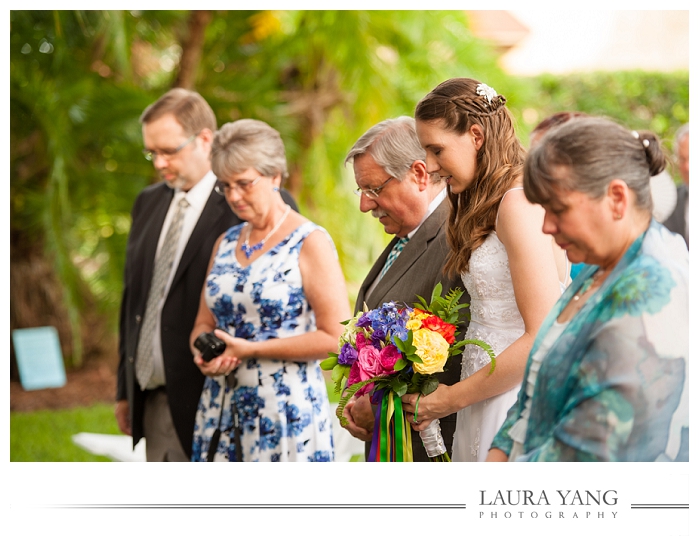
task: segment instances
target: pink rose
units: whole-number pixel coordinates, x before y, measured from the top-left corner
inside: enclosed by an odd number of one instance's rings
[[[378,350],[370,345],[364,345],[359,351],[357,359],[350,371],[347,384],[349,386],[372,378],[382,373],[381,361]],[[367,384],[356,392],[357,397],[362,396],[373,388],[373,384]],[[359,333],[358,335],[357,345],[359,349]]]
[[[347,383],[347,387],[360,382],[367,378],[362,378],[363,371],[356,361],[355,364],[351,366],[350,372]],[[373,383],[370,383],[357,390],[355,393],[355,397],[360,397],[369,392],[373,387]]]
[[[360,382],[364,379],[362,377],[363,371],[356,360],[355,363],[351,366],[349,374],[347,381],[347,387]]]
[[[355,343],[357,350],[361,350],[363,348],[367,345],[367,341],[363,331],[362,333],[361,331],[357,333],[356,338],[356,343]]]
[[[401,352],[392,344],[386,346],[380,351],[379,356],[380,364],[383,374],[393,374],[395,364],[402,356]]]
[[[379,350],[371,345],[367,345],[359,350],[357,361],[360,367],[364,372],[368,378],[371,378],[382,373],[382,370]]]

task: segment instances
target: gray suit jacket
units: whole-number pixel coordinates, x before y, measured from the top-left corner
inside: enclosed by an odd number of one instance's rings
[[[688,238],[686,235],[686,221],[685,210],[688,199],[688,185],[683,184],[677,188],[677,203],[675,209],[669,218],[663,224],[670,230],[681,235],[685,240],[689,248]]]
[[[446,224],[449,212],[449,202],[446,198],[426,220],[410,240],[387,272],[367,298],[366,292],[383,267],[388,255],[399,238],[394,238],[379,256],[360,287],[354,313],[362,309],[365,302],[369,309],[378,308],[382,303],[393,301],[411,306],[418,301],[417,295],[421,296],[429,303],[433,289],[438,282],[442,283],[444,294],[453,287],[459,287],[465,291],[461,279],[452,279],[445,277],[442,271],[448,251],[448,245],[446,239]],[[438,375],[440,382],[449,385],[459,382],[461,367],[461,354],[451,358],[444,372]],[[457,415],[453,414],[439,420],[446,447],[450,456]],[[412,433],[414,461],[429,461],[417,431]],[[459,330],[461,340],[467,327],[465,323]],[[460,302],[469,302],[469,296],[465,293]],[[370,444],[366,443],[366,453],[368,457]]]

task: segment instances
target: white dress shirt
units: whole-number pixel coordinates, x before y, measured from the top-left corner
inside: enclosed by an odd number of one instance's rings
[[[164,292],[164,297],[159,303],[159,307],[157,315],[156,333],[161,333],[161,315],[163,306],[184,250],[214,187],[216,176],[210,170],[201,180],[188,191],[176,190],[173,197],[160,233],[156,254],[160,252],[170,224],[178,208],[179,201],[185,196],[189,206],[185,208],[183,224],[179,242],[170,274]],[[153,347],[154,371],[147,388],[152,389],[165,385],[164,366],[161,339],[161,335],[154,336]]]
[[[432,214],[447,196],[447,190],[445,187],[440,193],[436,195],[430,203],[427,211],[416,228],[409,232],[406,237],[410,240],[429,216]],[[365,293],[367,299],[372,292],[379,281],[381,277],[379,273],[368,288]]]

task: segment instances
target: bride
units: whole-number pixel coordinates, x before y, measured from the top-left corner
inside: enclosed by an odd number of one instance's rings
[[[450,250],[445,267],[448,274],[461,276],[471,299],[471,319],[465,338],[486,341],[497,355],[495,370],[491,374],[490,359],[483,350],[473,345],[467,345],[463,354],[461,381],[452,386],[441,385],[430,395],[409,394],[403,397],[404,409],[413,414],[414,430],[423,430],[433,420],[458,411],[452,461],[484,461],[491,443],[517,396],[523,377],[527,357],[538,329],[550,309],[560,296],[568,280],[568,263],[564,252],[551,237],[542,233],[544,209],[527,201],[522,190],[522,169],[526,152],[515,135],[511,114],[505,106],[505,98],[486,85],[470,78],[455,78],[442,83],[418,103],[415,113],[417,134],[427,154],[427,169],[445,179],[450,189],[451,210],[447,234]]]

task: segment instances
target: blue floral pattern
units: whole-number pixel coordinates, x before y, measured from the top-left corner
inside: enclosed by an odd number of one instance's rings
[[[250,359],[238,367],[235,373],[237,383],[234,389],[227,385],[224,377],[207,378],[197,410],[193,442],[193,461],[207,461],[212,437],[220,423],[221,434],[214,457],[214,461],[333,461],[334,455],[330,409],[323,375],[317,361],[302,362],[267,359]],[[309,221],[299,227],[279,244],[244,268],[236,261],[235,250],[243,225],[232,227],[223,237],[205,286],[207,304],[216,318],[218,327],[235,336],[257,341],[295,336],[315,329],[315,317],[305,297],[299,266],[299,255],[305,238],[314,230],[326,231]],[[234,423],[238,424],[242,454],[237,454],[234,439]]]

